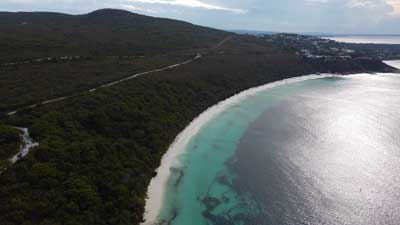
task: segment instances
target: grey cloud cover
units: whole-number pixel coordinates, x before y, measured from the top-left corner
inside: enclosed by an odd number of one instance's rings
[[[153,16],[166,17],[183,20],[203,25],[226,29],[246,29],[297,32],[359,33],[400,33],[400,0],[278,0],[158,0],[0,0],[0,11],[53,11],[77,14],[85,13],[100,8],[119,8]]]

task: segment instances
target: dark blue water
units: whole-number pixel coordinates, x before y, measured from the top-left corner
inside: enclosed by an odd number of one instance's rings
[[[236,176],[233,188],[238,193],[251,196],[249,204],[258,207],[257,215],[246,218],[245,224],[278,224],[282,225],[301,224],[393,224],[400,224],[400,113],[400,87],[398,78],[376,78],[372,77],[349,80],[330,80],[327,84],[294,96],[268,109],[256,120],[251,125],[238,144],[235,161],[229,165]]]
[[[166,192],[167,196],[159,220],[177,225],[213,225],[236,224],[263,225],[295,225],[300,224],[323,225],[327,224],[348,225],[396,225],[400,223],[400,77],[396,75],[362,75],[345,78],[329,78],[305,81],[278,87],[258,93],[229,108],[209,122],[190,142],[186,148],[186,153],[181,156],[181,168],[172,168],[176,175],[172,176]]]

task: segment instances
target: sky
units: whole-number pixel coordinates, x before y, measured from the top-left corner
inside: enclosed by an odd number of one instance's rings
[[[262,31],[295,32],[299,33],[306,32],[334,33],[369,34],[400,34],[400,0],[0,0],[0,11],[53,11],[74,14],[83,14],[100,8],[115,8],[128,10],[136,13],[159,17],[164,17],[182,20],[201,25],[230,30],[235,29],[257,30]]]

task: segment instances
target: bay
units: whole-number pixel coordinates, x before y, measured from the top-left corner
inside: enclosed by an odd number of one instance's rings
[[[400,117],[397,112],[400,107],[400,76],[393,74],[374,75],[362,74],[343,77],[337,77],[311,80],[275,87],[250,96],[231,106],[207,122],[197,134],[193,136],[180,157],[180,166],[173,168],[173,174],[169,179],[161,212],[158,218],[159,222],[169,222],[176,225],[231,224],[400,224],[400,193],[400,141]]]

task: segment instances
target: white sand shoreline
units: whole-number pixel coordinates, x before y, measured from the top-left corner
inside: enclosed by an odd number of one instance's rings
[[[386,60],[388,61],[384,61],[382,62],[388,65],[395,68],[400,69],[400,60]]]
[[[162,209],[167,183],[171,175],[171,168],[176,167],[180,165],[179,156],[183,154],[186,146],[194,135],[206,124],[217,115],[227,109],[231,106],[250,96],[254,95],[260,92],[277,86],[315,79],[330,77],[337,77],[342,75],[329,74],[322,74],[318,75],[312,74],[314,75],[308,75],[290,78],[274,82],[248,89],[220,102],[209,108],[192,121],[177,137],[163,157],[161,162],[161,166],[157,169],[157,176],[152,179],[148,189],[144,216],[145,222],[141,225],[153,225],[157,223],[158,216]],[[348,75],[343,75],[344,76],[350,76]]]

